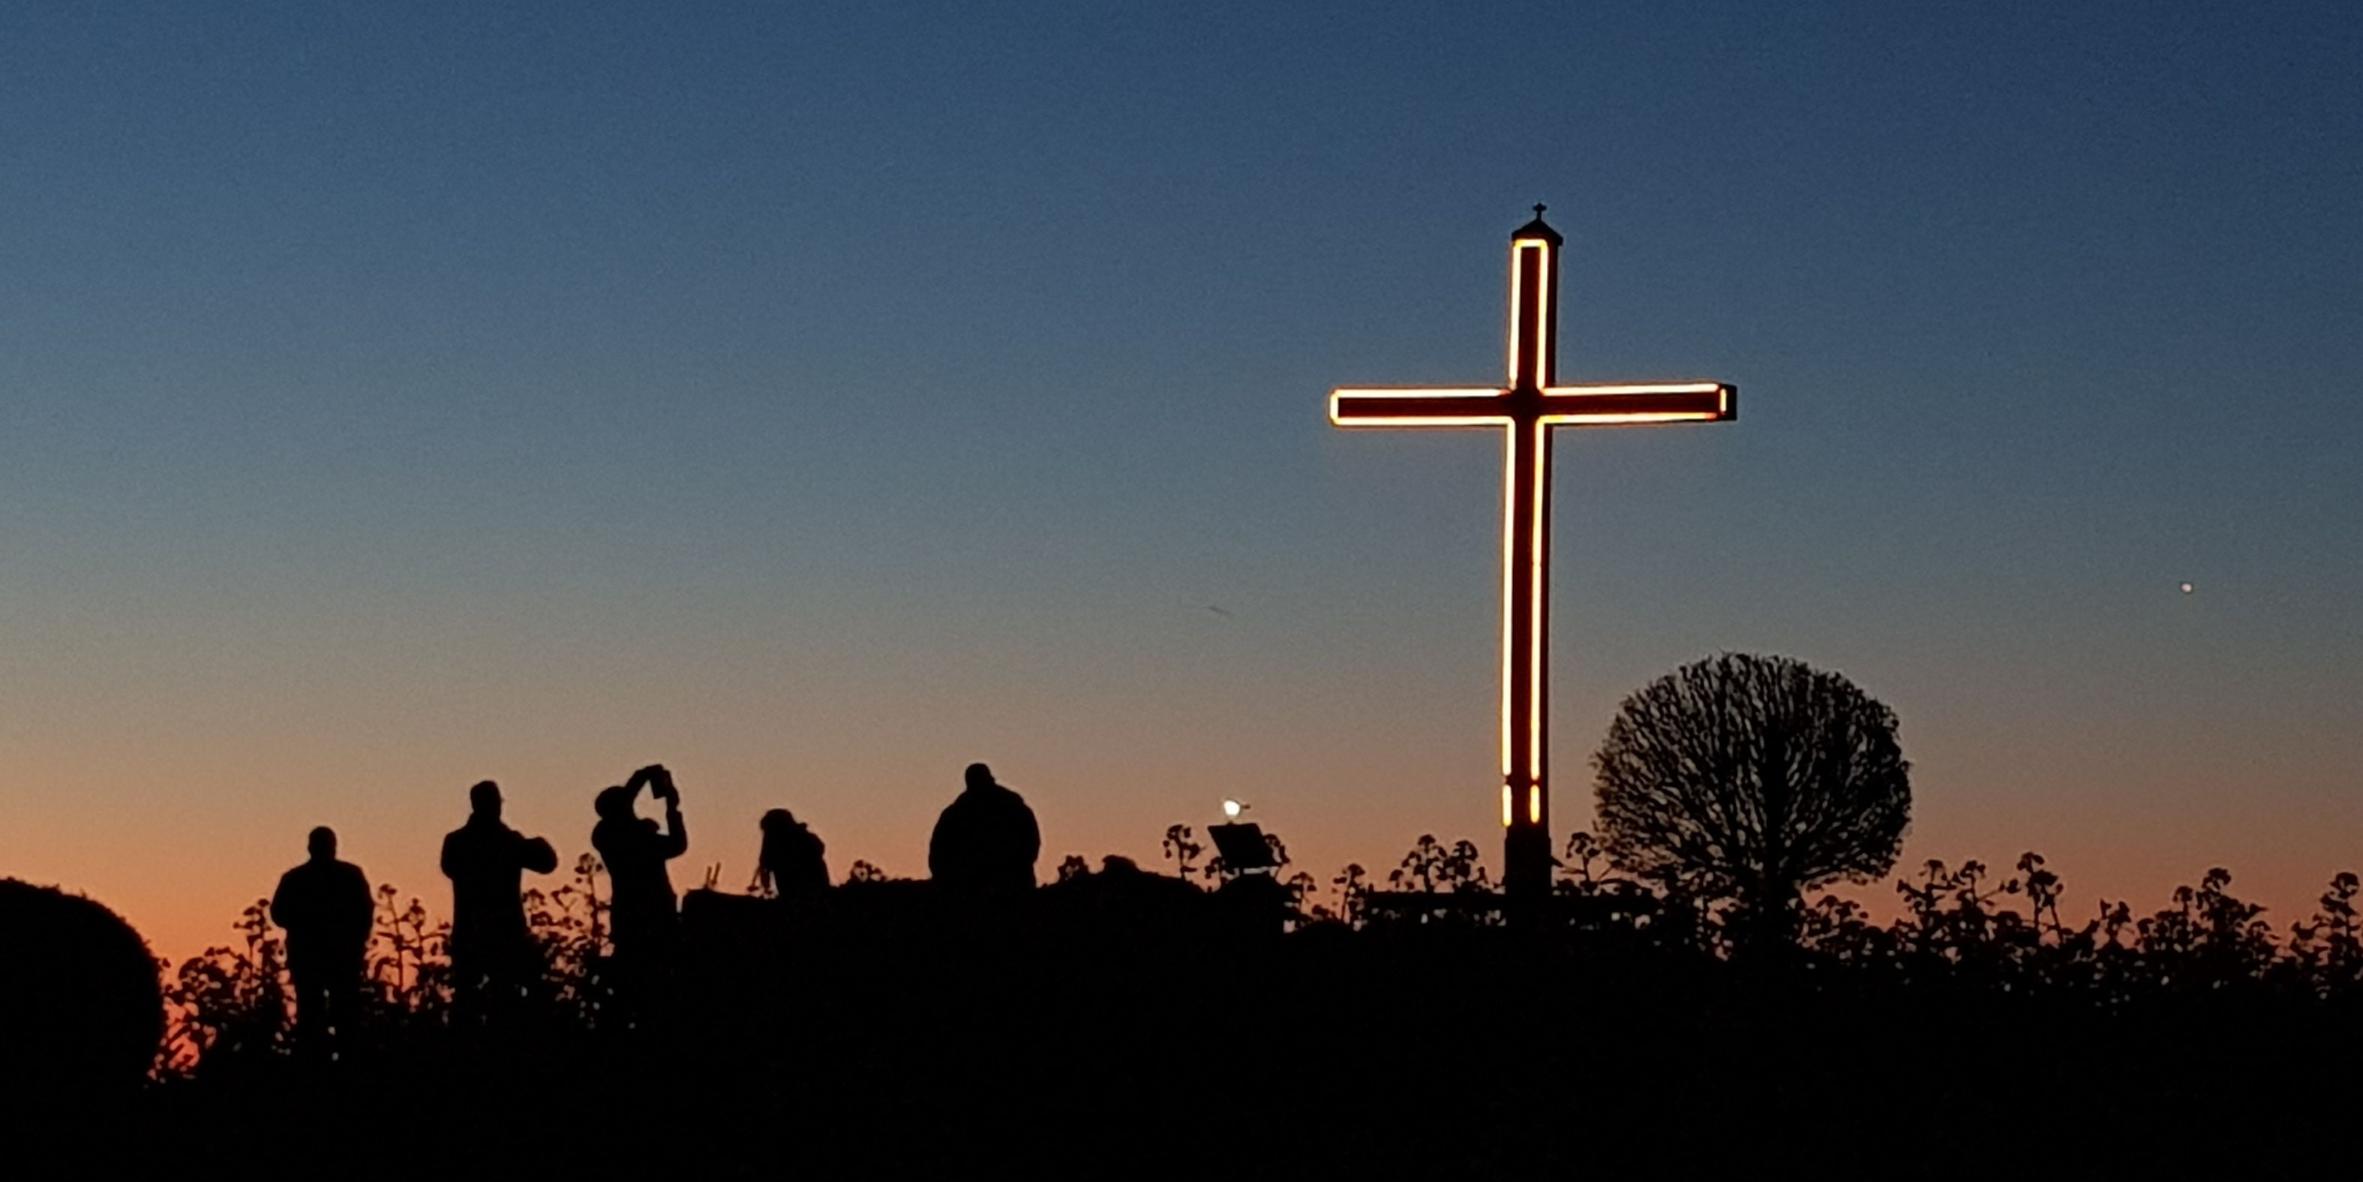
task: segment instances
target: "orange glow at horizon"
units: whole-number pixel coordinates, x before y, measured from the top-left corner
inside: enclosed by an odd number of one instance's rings
[[[1166,873],[1155,839],[1166,821],[1211,822],[1190,812],[1209,782],[1275,784],[1254,797],[1301,866],[1325,878],[1348,861],[1387,867],[1421,834],[1478,836],[1512,810],[1506,784],[1494,800],[1434,785],[1467,784],[1466,750],[1453,754],[1449,729],[1484,725],[1484,705],[1419,724],[1407,750],[1368,751],[1374,730],[1333,729],[1313,751],[1301,746],[1302,713],[1273,719],[1269,731],[1239,732],[1217,761],[1153,768],[1119,800],[1107,799],[1101,780],[1157,741],[1147,728],[1022,758],[1004,741],[878,763],[849,750],[893,737],[890,730],[815,724],[780,737],[763,729],[763,716],[812,711],[802,702],[754,697],[713,719],[665,718],[655,730],[678,734],[737,732],[727,743],[659,744],[653,732],[601,737],[618,720],[601,717],[537,736],[487,735],[485,745],[511,747],[506,758],[421,746],[410,764],[354,773],[385,750],[362,730],[257,772],[234,752],[183,747],[136,757],[93,757],[93,746],[64,738],[19,751],[18,784],[48,784],[47,797],[17,803],[12,833],[0,837],[0,872],[87,893],[123,914],[160,955],[176,960],[232,940],[237,908],[269,892],[279,873],[301,861],[307,826],[330,823],[375,884],[391,882],[447,919],[450,891],[433,864],[437,841],[466,818],[466,783],[489,773],[509,791],[513,822],[560,847],[562,873],[528,878],[528,886],[555,887],[588,844],[591,793],[637,761],[661,757],[680,771],[688,797],[692,850],[672,867],[675,886],[686,890],[719,861],[725,890],[744,883],[758,845],[761,810],[788,804],[827,840],[831,877],[841,881],[855,858],[922,878],[928,825],[958,790],[958,759],[980,755],[1027,795],[1044,824],[1043,881],[1063,854],[1125,854]],[[2363,801],[2325,794],[2329,809],[2299,829],[2228,797],[2203,805],[2202,784],[2240,776],[2238,751],[2204,752],[2218,737],[2199,732],[2162,742],[2117,727],[2032,733],[2025,744],[1991,745],[1995,719],[1913,705],[1946,688],[1933,675],[1917,674],[1874,687],[1904,714],[1907,753],[1915,763],[1914,816],[1904,855],[1879,882],[1838,891],[1892,915],[1893,885],[1926,857],[2007,867],[2022,849],[2039,850],[2067,880],[2071,924],[2100,898],[2129,900],[2141,915],[2170,905],[2169,890],[2220,864],[2235,872],[2234,893],[2268,904],[2276,933],[2309,914],[2331,873],[2358,867],[2351,836],[2363,826]],[[1563,759],[1594,747],[1617,699],[1651,671],[1635,667],[1568,687],[1553,708]],[[2096,782],[2121,795],[2138,789],[2167,799],[2181,822],[2170,832],[2091,800]],[[1557,825],[1589,828],[1590,779],[1561,777]],[[1407,786],[1337,805],[1334,787],[1389,773]],[[123,782],[153,783],[144,810],[92,806]],[[2012,783],[2043,804],[1995,810],[1986,794],[1991,783]],[[2138,743],[2157,752],[2113,773],[2097,761]],[[1169,714],[1209,695],[1210,686],[1173,687]],[[2354,739],[2325,740],[2310,762],[2351,754]],[[1066,715],[1092,706],[1028,700],[1024,709]],[[1316,696],[1317,678],[1284,681],[1280,694]],[[326,783],[350,787],[350,798],[303,802]],[[1494,670],[1475,669],[1479,694]]]

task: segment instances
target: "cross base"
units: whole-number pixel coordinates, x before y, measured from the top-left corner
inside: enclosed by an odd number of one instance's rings
[[[1552,871],[1556,863],[1551,851],[1551,840],[1546,826],[1539,824],[1515,824],[1506,832],[1504,840],[1505,864],[1503,881],[1507,893],[1515,897],[1547,896],[1551,889]]]

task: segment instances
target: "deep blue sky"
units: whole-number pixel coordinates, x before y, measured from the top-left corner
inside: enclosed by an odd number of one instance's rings
[[[850,859],[908,872],[962,761],[989,757],[1042,808],[1054,852],[1155,854],[1155,833],[1241,793],[1317,867],[1386,861],[1423,830],[1493,840],[1497,447],[1484,436],[1339,434],[1321,416],[1329,386],[1495,379],[1507,233],[1539,199],[1569,239],[1560,371],[1572,380],[1706,376],[1743,386],[1739,424],[1568,438],[1560,452],[1556,745],[1562,826],[1587,823],[1586,756],[1623,691],[1717,648],[1776,650],[1843,670],[1901,712],[1921,794],[1910,859],[2050,852],[2075,887],[2142,899],[2224,861],[2289,919],[2363,836],[2363,467],[2354,393],[2363,374],[2363,25],[2351,5],[1525,5],[624,6],[14,5],[0,12],[0,672],[1,870],[62,881],[208,931],[329,820],[371,869],[439,898],[427,852],[478,775],[509,781],[524,820],[579,848],[592,789],[655,757],[682,770],[705,861],[745,872],[760,807],[794,804]]]

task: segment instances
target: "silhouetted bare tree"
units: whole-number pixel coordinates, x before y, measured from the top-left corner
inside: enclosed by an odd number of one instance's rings
[[[1897,744],[1895,714],[1842,677],[1783,657],[1725,654],[1684,666],[1626,698],[1595,758],[1600,821],[1608,853],[1621,868],[1675,884],[1703,898],[1735,900],[1748,938],[1784,938],[1794,931],[1800,891],[1841,879],[1862,882],[1891,868],[1910,814],[1909,766]]]

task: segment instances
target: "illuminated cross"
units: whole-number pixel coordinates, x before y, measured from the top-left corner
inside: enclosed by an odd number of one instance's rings
[[[1723,421],[1736,418],[1736,387],[1711,381],[1652,384],[1555,385],[1556,317],[1561,237],[1542,220],[1539,204],[1533,220],[1512,234],[1510,254],[1510,319],[1507,342],[1508,388],[1379,389],[1339,388],[1330,393],[1330,420],[1340,427],[1484,427],[1501,429],[1505,439],[1502,742],[1505,883],[1515,896],[1548,893],[1551,876],[1546,725],[1551,428]]]

